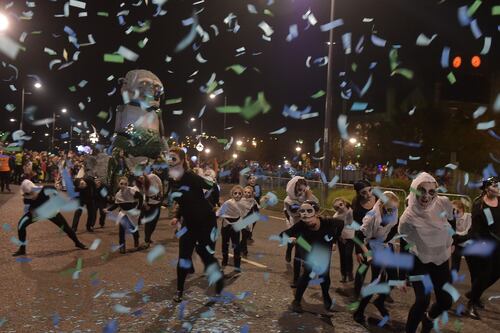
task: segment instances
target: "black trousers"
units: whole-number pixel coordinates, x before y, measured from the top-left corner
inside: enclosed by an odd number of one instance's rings
[[[393,280],[397,279],[397,270],[389,268],[384,268],[377,266],[369,264],[371,271],[371,282],[373,282],[380,277],[379,283],[383,283],[389,280]],[[364,315],[364,312],[371,299],[373,295],[369,295],[361,299],[360,303],[356,312],[359,315]],[[374,303],[383,307],[388,294],[378,294],[378,296]],[[382,316],[388,315],[388,313],[381,313]]]
[[[85,207],[86,205],[87,211],[87,219],[86,228],[89,229],[94,227],[95,225],[96,220],[97,216],[97,209],[95,205],[84,204]],[[83,211],[83,206],[74,211],[75,212],[73,217],[72,228],[75,232],[76,232],[78,228],[79,221]]]
[[[459,246],[455,246],[455,249],[451,257],[451,270],[456,270],[457,274],[460,271],[463,248]]]
[[[125,250],[125,237],[126,233],[128,233],[132,234],[134,241],[134,246],[137,247],[139,246],[139,232],[135,225],[133,224],[127,216],[125,216],[120,220],[119,225],[119,244],[123,250],[124,248]]]
[[[338,244],[340,263],[340,270],[342,276],[353,276],[353,257],[354,241],[351,239],[345,239],[345,243],[339,239]]]
[[[104,210],[106,207],[106,205],[104,204],[97,203],[96,207],[96,220],[97,218],[97,211],[99,214],[99,224],[102,228],[105,224],[106,216],[106,214],[104,211]]]
[[[229,242],[231,242],[234,252],[234,267],[238,269],[241,267],[241,262],[240,239],[240,232],[235,231],[231,225],[228,225],[221,228],[222,246],[222,254],[223,258],[222,262],[222,266],[226,266],[228,263]]]
[[[477,260],[477,257],[473,256],[466,256],[465,258],[469,269],[470,278],[471,282],[471,287],[474,283],[475,279],[476,279],[478,274],[477,273],[481,268],[481,262]]]
[[[304,264],[304,269],[302,274],[298,280],[297,284],[297,288],[295,294],[295,301],[300,303],[311,279],[310,275],[312,270]],[[332,300],[329,294],[330,282],[331,284],[329,272],[331,267],[328,267],[326,271],[323,275],[319,276],[319,278],[324,280],[320,284],[322,292],[323,300],[325,304],[331,304]],[[295,252],[300,252],[299,250]]]
[[[212,228],[197,229],[188,227],[188,231],[179,238],[179,261],[177,267],[177,289],[179,292],[183,292],[186,278],[192,268],[181,267],[180,263],[180,259],[191,261],[191,260],[194,249],[200,257],[204,265],[206,270],[208,266],[215,263],[218,269],[220,269],[217,260],[214,256],[213,251],[215,251],[215,242],[212,241],[210,236]],[[216,283],[216,293],[219,294],[223,288],[223,278],[221,274],[220,278]],[[211,226],[216,227],[215,222]]]
[[[0,187],[2,192],[6,189],[10,191],[10,186],[9,188],[10,182],[10,171],[4,171],[0,172]]]
[[[359,297],[360,296],[360,292],[362,288],[368,271],[368,267],[369,265],[367,261],[365,256],[363,256],[363,261],[358,265],[358,269],[357,269],[354,281],[354,289],[355,297]],[[365,270],[361,273],[359,268],[363,265],[367,266]]]
[[[241,253],[247,255],[248,253],[248,239],[250,239],[251,235],[251,231],[246,228],[245,228],[241,230],[241,240],[240,245]]]
[[[143,217],[144,216],[151,220],[144,225],[145,235],[145,242],[149,243],[151,241],[151,237],[156,228],[160,215],[161,203],[153,206],[149,206],[149,209],[144,209],[143,213]]]
[[[16,165],[14,171],[14,181],[16,184],[20,184],[22,179],[23,173],[23,166],[21,165]]]
[[[451,276],[449,266],[449,262],[447,261],[440,265],[436,265],[432,263],[423,264],[415,255],[415,263],[412,271],[411,276],[422,275],[429,275],[433,285],[436,300],[428,312],[428,316],[433,319],[437,318],[442,312],[450,309],[452,305],[452,297],[445,291],[441,288],[448,282],[451,283]],[[406,327],[406,333],[412,333],[416,332],[418,326],[424,317],[425,313],[429,306],[431,298],[430,293],[425,294],[425,289],[423,281],[414,281],[412,285],[415,295],[415,302],[411,308],[408,315]]]
[[[485,291],[497,281],[500,277],[500,244],[497,243],[497,247],[490,257],[471,257],[471,261],[473,262],[475,274],[475,279],[472,284],[470,294],[470,298],[472,302],[478,302]]]
[[[303,264],[303,260],[302,255],[300,249],[297,248],[295,244],[289,243],[287,246],[286,252],[291,256],[292,251],[295,247],[293,262],[293,283],[296,284],[298,282]]]
[[[80,242],[77,237],[75,233],[69,226],[67,222],[62,215],[59,213],[52,218],[48,219],[57,226],[60,230],[64,231],[67,235],[75,244],[79,244]],[[18,237],[21,242],[24,243],[26,242],[26,234],[27,236],[26,228],[30,225],[35,222],[31,213],[32,212],[27,212],[29,213],[24,214],[22,218],[18,221]],[[26,245],[21,245],[21,248],[26,248]]]

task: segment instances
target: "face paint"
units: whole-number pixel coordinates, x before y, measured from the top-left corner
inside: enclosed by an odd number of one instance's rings
[[[496,196],[496,197],[500,196],[500,190],[499,183],[494,183],[489,186],[488,186],[486,191],[487,195],[491,197]]]
[[[305,198],[305,193],[307,189],[307,186],[305,185],[300,185],[296,190],[296,194],[297,198]]]
[[[298,211],[300,215],[302,221],[303,221],[309,226],[314,226],[316,222],[316,213],[314,208],[311,204],[307,203],[303,203],[300,207]]]
[[[245,189],[243,193],[244,197],[248,199],[249,199],[253,197],[253,192],[251,190],[247,189]]]
[[[242,193],[243,194],[240,190],[234,190],[236,191],[232,192],[232,198],[236,201],[240,201],[242,197]]]
[[[347,207],[345,205],[343,201],[336,201],[336,202],[333,206],[333,208],[337,213],[342,214],[344,213]]]
[[[419,185],[417,189],[417,197],[420,207],[425,209],[427,208],[433,203],[437,196],[437,192],[436,190],[437,186],[435,183],[429,182],[424,182]]]
[[[169,167],[173,167],[177,166],[181,164],[181,160],[179,156],[177,154],[173,153],[169,153],[167,159],[167,160]]]
[[[363,199],[367,200],[371,197],[372,193],[372,191],[371,187],[364,187],[359,193],[359,194]]]

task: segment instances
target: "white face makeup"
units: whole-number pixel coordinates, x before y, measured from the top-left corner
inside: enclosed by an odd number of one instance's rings
[[[177,153],[170,152],[168,155],[167,160],[169,167],[174,167],[180,165],[182,162],[180,158]]]
[[[244,189],[243,194],[244,197],[248,199],[253,198],[253,191],[249,189]]]
[[[359,195],[365,200],[369,200],[372,195],[372,188],[370,187],[365,187],[359,191]]]
[[[314,224],[316,221],[316,213],[314,208],[311,204],[307,203],[303,203],[300,207],[298,211],[300,215],[302,221],[303,221],[310,226]]]
[[[437,196],[437,184],[432,182],[423,182],[418,186],[416,195],[417,195],[418,204],[419,204],[421,208],[425,209],[427,208],[433,203]]]
[[[296,190],[296,195],[297,197],[301,197],[304,196],[305,193],[307,189],[307,186],[305,185],[300,185]]]
[[[385,204],[384,203],[383,208],[384,214],[388,215],[392,215],[393,214],[397,211],[398,207],[397,203],[391,200],[390,200]]]
[[[454,205],[453,206],[453,210],[455,219],[456,218],[460,218],[464,215],[464,211],[458,207]]]
[[[254,185],[256,184],[256,177],[254,176],[252,176],[248,179],[248,183],[253,186]]]
[[[237,189],[235,190],[231,193],[232,197],[235,201],[240,201],[242,197],[243,193],[240,189]]]
[[[337,201],[335,201],[333,205],[333,208],[337,213],[342,214],[346,212],[347,210],[347,208],[344,202],[339,200]]]

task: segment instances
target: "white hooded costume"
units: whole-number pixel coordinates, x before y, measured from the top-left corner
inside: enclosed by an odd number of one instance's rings
[[[300,214],[298,213],[298,209],[294,212],[292,212],[292,206],[300,206],[306,199],[305,193],[299,197],[296,196],[295,191],[296,183],[301,179],[305,178],[300,176],[295,176],[288,182],[286,188],[287,196],[284,201],[284,208],[287,213],[289,217],[286,222],[288,228],[300,221]],[[312,201],[319,202],[319,200],[313,195]]]
[[[451,219],[453,207],[448,198],[436,196],[425,209],[419,204],[418,199],[415,193],[420,184],[427,182],[436,183],[437,189],[437,182],[429,173],[422,172],[411,182],[411,191],[408,205],[400,219],[399,229],[399,233],[403,235],[409,244],[413,245],[409,251],[417,256],[422,263],[432,263],[436,265],[440,265],[447,261],[451,255],[451,247],[453,242],[452,235],[450,232],[451,226],[448,221],[449,216]]]

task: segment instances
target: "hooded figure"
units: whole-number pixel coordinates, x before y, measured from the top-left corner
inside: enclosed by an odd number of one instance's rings
[[[412,245],[410,252],[414,254],[414,265],[410,275],[415,295],[415,302],[409,312],[406,324],[406,332],[411,333],[416,332],[418,325],[422,323],[421,333],[430,333],[433,327],[433,321],[444,312],[451,308],[453,300],[446,288],[452,281],[448,260],[451,254],[451,247],[453,242],[451,228],[447,218],[453,218],[452,203],[445,197],[437,197],[437,191],[438,185],[435,179],[427,173],[423,172],[416,177],[411,184],[408,206],[400,219],[399,233],[403,235],[408,243]],[[435,294],[435,303],[429,308],[431,296],[427,286],[429,278]]]
[[[311,200],[316,202],[320,202],[312,193],[307,185],[305,178],[300,176],[295,176],[288,182],[286,188],[287,196],[284,201],[285,214],[287,218],[287,226],[291,226],[299,221],[300,221],[300,214],[297,212],[303,202],[307,200]]]

